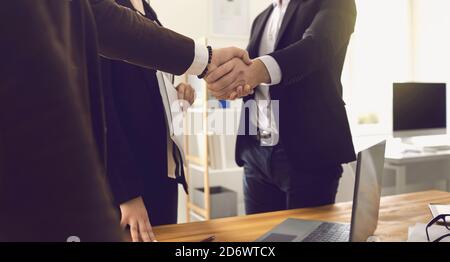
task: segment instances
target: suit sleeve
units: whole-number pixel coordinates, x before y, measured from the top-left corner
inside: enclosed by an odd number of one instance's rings
[[[195,55],[195,44],[193,40],[172,31],[159,26],[151,21],[124,7],[120,6],[113,1],[109,0],[90,0],[91,5],[96,22],[98,31],[100,51],[103,56],[113,59],[123,60],[144,67],[158,70],[178,75],[185,73],[193,63]]]
[[[342,49],[347,47],[351,36],[354,30],[356,19],[356,8],[354,0],[324,0],[319,7],[319,10],[308,29],[305,31],[303,39],[281,50],[275,52],[270,55],[279,63],[282,73],[282,80],[281,85],[290,85],[302,80],[306,76],[326,66]]]

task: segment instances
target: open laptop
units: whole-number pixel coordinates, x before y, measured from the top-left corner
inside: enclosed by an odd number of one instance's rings
[[[358,154],[356,169],[352,213],[351,224],[332,223],[317,221],[311,221],[295,219],[288,219],[255,241],[258,242],[356,242],[366,242],[369,237],[373,235],[377,227],[381,194],[381,183],[384,167],[386,141],[384,141],[363,151]]]

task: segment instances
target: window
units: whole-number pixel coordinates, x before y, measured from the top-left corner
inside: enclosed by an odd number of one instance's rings
[[[349,47],[346,64],[342,80],[344,85],[344,98],[348,105],[348,112],[353,132],[355,136],[367,134],[389,134],[392,129],[392,82],[411,81],[413,72],[412,62],[413,56],[412,43],[411,2],[407,0],[380,0],[374,1],[356,0],[358,15],[356,27]],[[361,121],[367,121],[372,124],[360,124]]]

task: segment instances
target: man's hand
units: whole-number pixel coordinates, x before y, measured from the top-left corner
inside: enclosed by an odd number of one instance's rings
[[[190,85],[189,84],[181,83],[176,88],[178,92],[178,99],[186,101],[191,105],[195,102],[196,97],[196,93],[194,88]]]
[[[231,48],[227,48],[217,49],[213,50],[213,53],[211,62],[208,66],[208,74],[212,73],[213,72],[219,67],[234,58],[237,58],[241,60],[246,64],[248,65],[252,64],[252,60],[251,60],[247,51],[245,50],[234,47],[229,47]]]
[[[253,93],[254,88],[263,83],[270,83],[271,79],[266,67],[259,59],[254,60],[252,64],[247,65],[240,59],[235,58],[216,69],[205,78],[206,82],[209,83],[208,88],[215,97],[219,99],[228,99],[233,100],[237,98],[246,96]]]
[[[124,229],[128,225],[130,226],[131,236],[133,242],[156,242],[156,239],[152,229],[146,208],[144,203],[142,197],[138,197],[120,205],[121,215],[121,225]]]

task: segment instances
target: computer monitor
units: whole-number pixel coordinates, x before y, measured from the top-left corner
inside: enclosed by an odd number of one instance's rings
[[[447,122],[446,87],[446,83],[395,83],[393,86],[393,125],[394,137],[400,137],[405,138],[417,136],[434,135],[446,134]]]

